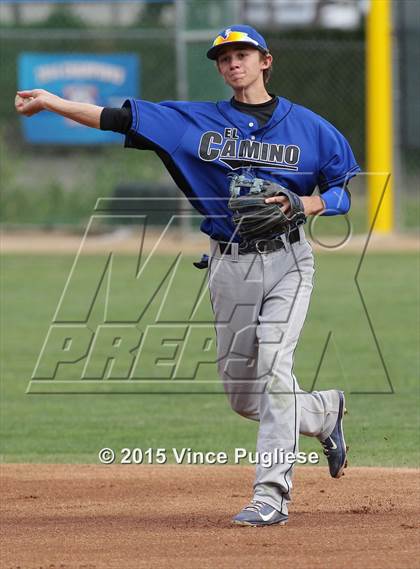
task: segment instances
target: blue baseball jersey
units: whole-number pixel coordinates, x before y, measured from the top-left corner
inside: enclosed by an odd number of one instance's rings
[[[187,102],[171,101],[156,103],[140,100],[128,99],[123,106],[130,106],[132,114],[132,124],[125,141],[125,147],[154,150],[163,161],[174,180],[192,204],[205,218],[201,226],[202,231],[217,240],[230,240],[235,231],[228,206],[229,192],[229,173],[244,173],[278,183],[301,196],[310,196],[318,185],[321,193],[335,187],[341,187],[360,170],[347,140],[333,125],[315,113],[284,98],[278,98],[278,104],[270,120],[261,128],[256,119],[232,106],[231,101],[211,102]]]

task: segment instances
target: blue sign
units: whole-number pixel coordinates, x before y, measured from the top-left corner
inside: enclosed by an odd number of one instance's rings
[[[68,54],[24,53],[19,56],[18,74],[19,80],[19,90],[42,88],[66,99],[93,104],[104,107],[120,107],[127,97],[139,97],[139,58],[133,54],[116,54],[110,55],[88,54]],[[122,143],[122,134],[94,129],[79,124],[71,120],[47,111],[43,111],[29,118],[22,118],[25,139],[32,143],[87,144]]]

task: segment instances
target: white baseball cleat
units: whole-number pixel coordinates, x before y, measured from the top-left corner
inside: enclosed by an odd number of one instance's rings
[[[278,524],[281,525],[285,525],[288,520],[288,516],[282,513],[270,505],[257,500],[254,500],[233,518],[232,522],[237,525],[248,526],[262,526]]]

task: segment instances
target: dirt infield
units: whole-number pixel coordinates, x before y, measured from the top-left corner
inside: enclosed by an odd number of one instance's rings
[[[283,527],[247,528],[230,525],[230,517],[247,502],[253,478],[253,467],[156,466],[32,465],[3,465],[1,483],[2,569],[21,569],[186,568],[197,569],[250,567],[316,569],[388,568],[415,569],[419,567],[419,472],[415,470],[395,469],[349,468],[344,478],[338,481],[330,479],[325,469],[302,467],[296,470],[295,497],[288,526]]]

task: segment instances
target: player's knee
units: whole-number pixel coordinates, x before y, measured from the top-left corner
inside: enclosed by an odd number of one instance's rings
[[[240,415],[244,416],[246,409],[243,403],[240,399],[236,394],[228,394],[228,397],[230,405],[233,411],[234,411]]]
[[[229,402],[233,411],[242,416],[250,419],[257,420],[258,416],[258,404],[254,396],[251,400],[250,397],[240,393],[228,393]]]

